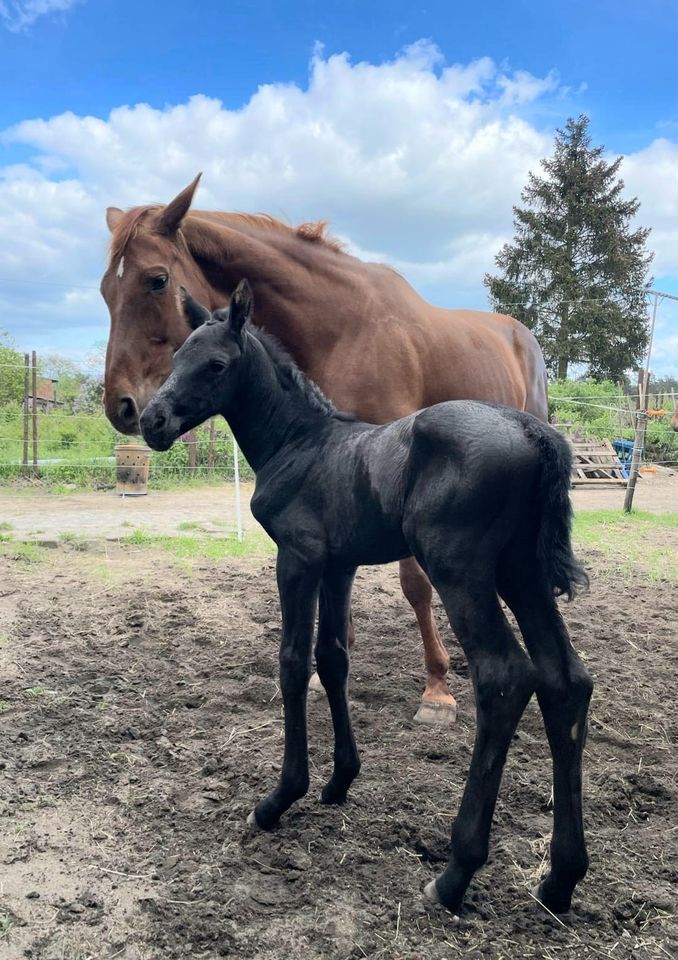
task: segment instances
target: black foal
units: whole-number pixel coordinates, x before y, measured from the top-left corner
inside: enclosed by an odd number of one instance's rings
[[[320,609],[315,660],[331,707],[335,736],[334,771],[321,796],[324,803],[342,803],[360,767],[347,702],[349,608],[352,583],[358,565],[384,563],[413,555],[432,579],[469,663],[476,696],[477,726],[475,745],[461,806],[452,832],[452,851],[447,869],[425,889],[428,896],[457,911],[474,872],[486,861],[490,829],[505,758],[516,727],[533,692],[537,693],[553,758],[554,818],[550,869],[537,894],[552,912],[568,910],[575,885],[588,870],[582,820],[581,767],[592,679],[572,647],[553,594],[569,594],[587,578],[571,552],[570,455],[566,441],[546,423],[512,409],[465,401],[445,402],[384,426],[369,425],[338,412],[270,337],[250,326],[253,298],[245,280],[233,294],[228,310],[211,314],[184,293],[185,313],[196,330],[175,355],[173,372],[145,410],[140,422],[144,437],[153,449],[166,450],[177,437],[218,412],[225,416],[258,479],[250,508],[278,546],[277,572],[283,623],[280,664],[285,723],[284,761],[278,786],[254,808],[252,819],[269,830],[309,786],[306,703],[316,609]],[[502,611],[500,595],[515,614],[527,649],[525,654]]]

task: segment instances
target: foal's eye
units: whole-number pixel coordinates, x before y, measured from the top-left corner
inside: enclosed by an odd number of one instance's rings
[[[166,287],[169,279],[167,274],[161,274],[149,278],[148,283],[149,289],[154,292],[158,292],[164,290]]]
[[[226,365],[220,360],[212,359],[209,363],[209,371],[216,373],[221,373],[226,369]]]

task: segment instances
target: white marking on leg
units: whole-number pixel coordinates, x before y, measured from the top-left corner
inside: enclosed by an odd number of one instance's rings
[[[573,741],[576,742],[578,738],[578,723],[575,722],[571,729],[571,730],[570,734]]]

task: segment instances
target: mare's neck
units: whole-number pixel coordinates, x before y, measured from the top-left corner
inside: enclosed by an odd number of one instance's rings
[[[221,411],[230,425],[238,444],[256,475],[288,442],[310,430],[321,428],[323,422],[329,422],[328,415],[312,406],[299,386],[294,383],[282,382],[274,361],[258,338],[249,332],[244,332],[245,344],[237,389],[227,410]]]
[[[187,218],[184,231],[190,252],[211,288],[210,310],[222,307],[241,279],[246,276],[253,289],[258,325],[281,341],[302,370],[322,382],[322,364],[342,336],[350,336],[357,318],[353,296],[348,295],[356,286],[351,271],[354,258],[297,236],[293,230],[269,228],[222,215],[201,215]]]

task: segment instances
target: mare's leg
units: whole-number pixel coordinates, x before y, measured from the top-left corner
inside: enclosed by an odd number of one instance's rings
[[[320,587],[318,638],[316,649],[316,661],[319,675],[328,697],[333,722],[335,741],[333,774],[322,792],[322,803],[341,803],[345,801],[348,789],[360,770],[360,762],[351,724],[348,705],[347,688],[349,667],[348,636],[350,613],[350,596],[354,575],[353,571],[325,574]]]
[[[426,724],[443,726],[452,724],[456,721],[457,704],[448,687],[449,654],[442,640],[435,621],[431,605],[432,599],[432,589],[429,579],[414,558],[408,558],[400,562],[400,580],[403,593],[415,612],[424,645],[424,655],[427,680],[421,703],[415,717],[416,721]]]
[[[320,693],[325,689],[317,671],[312,674],[309,683],[309,690]],[[349,613],[348,634],[348,647],[349,653],[353,650],[355,643],[355,633],[352,613]]]
[[[306,714],[306,701],[311,662],[311,650],[320,576],[318,569],[302,560],[297,553],[280,548],[277,560],[277,575],[282,614],[282,637],[280,651],[280,681],[284,707],[285,741],[283,765],[278,785],[267,797],[258,803],[248,819],[266,830],[275,826],[280,816],[298,799],[306,794],[309,784]]]
[[[551,591],[534,572],[535,559],[531,567],[508,560],[502,567],[500,589],[503,597],[514,612],[533,662],[538,670],[537,695],[553,759],[554,797],[554,817],[551,847],[551,872],[542,880],[537,892],[538,897],[551,911],[558,913],[568,911],[576,883],[586,875],[588,864],[584,835],[582,808],[582,756],[586,736],[588,707],[593,687],[590,675],[573,647]]]
[[[487,860],[490,828],[508,748],[521,716],[535,688],[535,670],[516,639],[500,607],[493,582],[487,583],[487,574],[495,565],[490,561],[481,574],[476,577],[469,571],[441,580],[433,576],[433,582],[441,596],[451,623],[468,660],[475,691],[477,723],[474,749],[462,801],[452,832],[452,850],[447,868],[436,880],[428,884],[424,892],[430,899],[437,900],[451,910],[458,910],[472,876]]]

